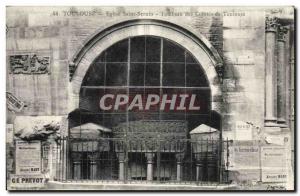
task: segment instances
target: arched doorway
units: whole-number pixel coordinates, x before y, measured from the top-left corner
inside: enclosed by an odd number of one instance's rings
[[[75,167],[80,170],[80,175],[75,177],[81,179],[99,178],[99,169],[103,172],[108,169],[118,172],[110,175],[122,179],[131,180],[135,179],[144,180],[151,180],[155,179],[164,180],[195,180],[196,176],[194,174],[196,170],[192,154],[191,144],[183,143],[183,150],[174,150],[175,146],[181,145],[181,140],[190,140],[189,132],[202,124],[221,130],[220,119],[216,119],[212,110],[215,105],[214,98],[218,93],[219,88],[216,84],[216,76],[212,62],[206,52],[201,48],[201,61],[187,48],[165,36],[152,35],[145,28],[146,33],[142,35],[128,36],[115,42],[93,58],[88,67],[83,66],[90,57],[85,54],[79,62],[72,84],[72,92],[78,94],[78,108],[70,114],[70,129],[91,123],[113,131],[108,137],[112,138],[109,149],[106,155],[101,155],[94,150],[77,150],[75,156],[84,157],[86,164],[75,165],[71,166],[73,173],[77,173]],[[145,146],[144,142],[163,140],[163,146],[159,152]],[[96,164],[105,157],[111,161],[111,166],[104,168]],[[158,97],[158,103],[152,105],[149,96]],[[83,144],[78,148],[87,149],[95,144],[87,140],[87,148],[83,148]],[[177,165],[184,159],[188,159],[185,166]],[[101,99],[109,94],[108,99],[101,104]],[[91,170],[96,170],[97,174],[91,176]],[[116,145],[121,138],[122,147]],[[132,143],[135,138],[139,138],[138,142]],[[186,176],[182,176],[183,173],[190,173]],[[90,162],[94,162],[96,166],[91,165]],[[218,179],[215,175],[213,181]],[[165,96],[165,104],[162,103]],[[194,104],[190,104],[192,99]],[[74,163],[78,164],[77,159]],[[171,142],[172,139],[178,139]],[[158,145],[153,143],[149,145]],[[189,105],[185,105],[188,101]]]

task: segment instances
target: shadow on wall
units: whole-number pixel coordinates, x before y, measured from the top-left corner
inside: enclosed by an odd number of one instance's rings
[[[223,22],[222,15],[218,15],[220,16],[216,16],[212,17],[212,21],[210,27],[208,37],[208,39],[220,55],[221,56],[223,56]]]

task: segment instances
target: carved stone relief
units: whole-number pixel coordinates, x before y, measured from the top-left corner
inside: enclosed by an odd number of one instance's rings
[[[50,57],[48,56],[41,56],[34,54],[25,54],[21,55],[13,55],[9,56],[10,68],[10,73],[15,74],[43,74],[50,73]]]

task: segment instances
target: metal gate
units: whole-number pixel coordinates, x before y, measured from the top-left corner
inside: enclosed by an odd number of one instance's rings
[[[58,142],[55,159],[56,165],[55,180],[67,182],[83,182],[87,181],[100,182],[127,183],[178,183],[183,184],[224,183],[228,182],[228,145],[229,141],[211,140],[198,140],[184,139],[162,140],[134,140],[110,138],[71,138],[67,137],[62,139]]]

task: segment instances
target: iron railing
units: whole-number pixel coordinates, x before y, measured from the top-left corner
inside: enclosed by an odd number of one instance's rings
[[[67,137],[59,140],[55,150],[56,155],[53,156],[51,161],[54,167],[53,180],[68,182],[101,182],[124,183],[161,183],[200,184],[209,183],[211,184],[228,183],[228,160],[229,154],[228,147],[229,141],[217,140],[203,140],[181,139],[163,140],[155,139],[141,140],[137,139],[133,140],[113,138],[71,138]],[[48,156],[46,162],[50,161]]]

